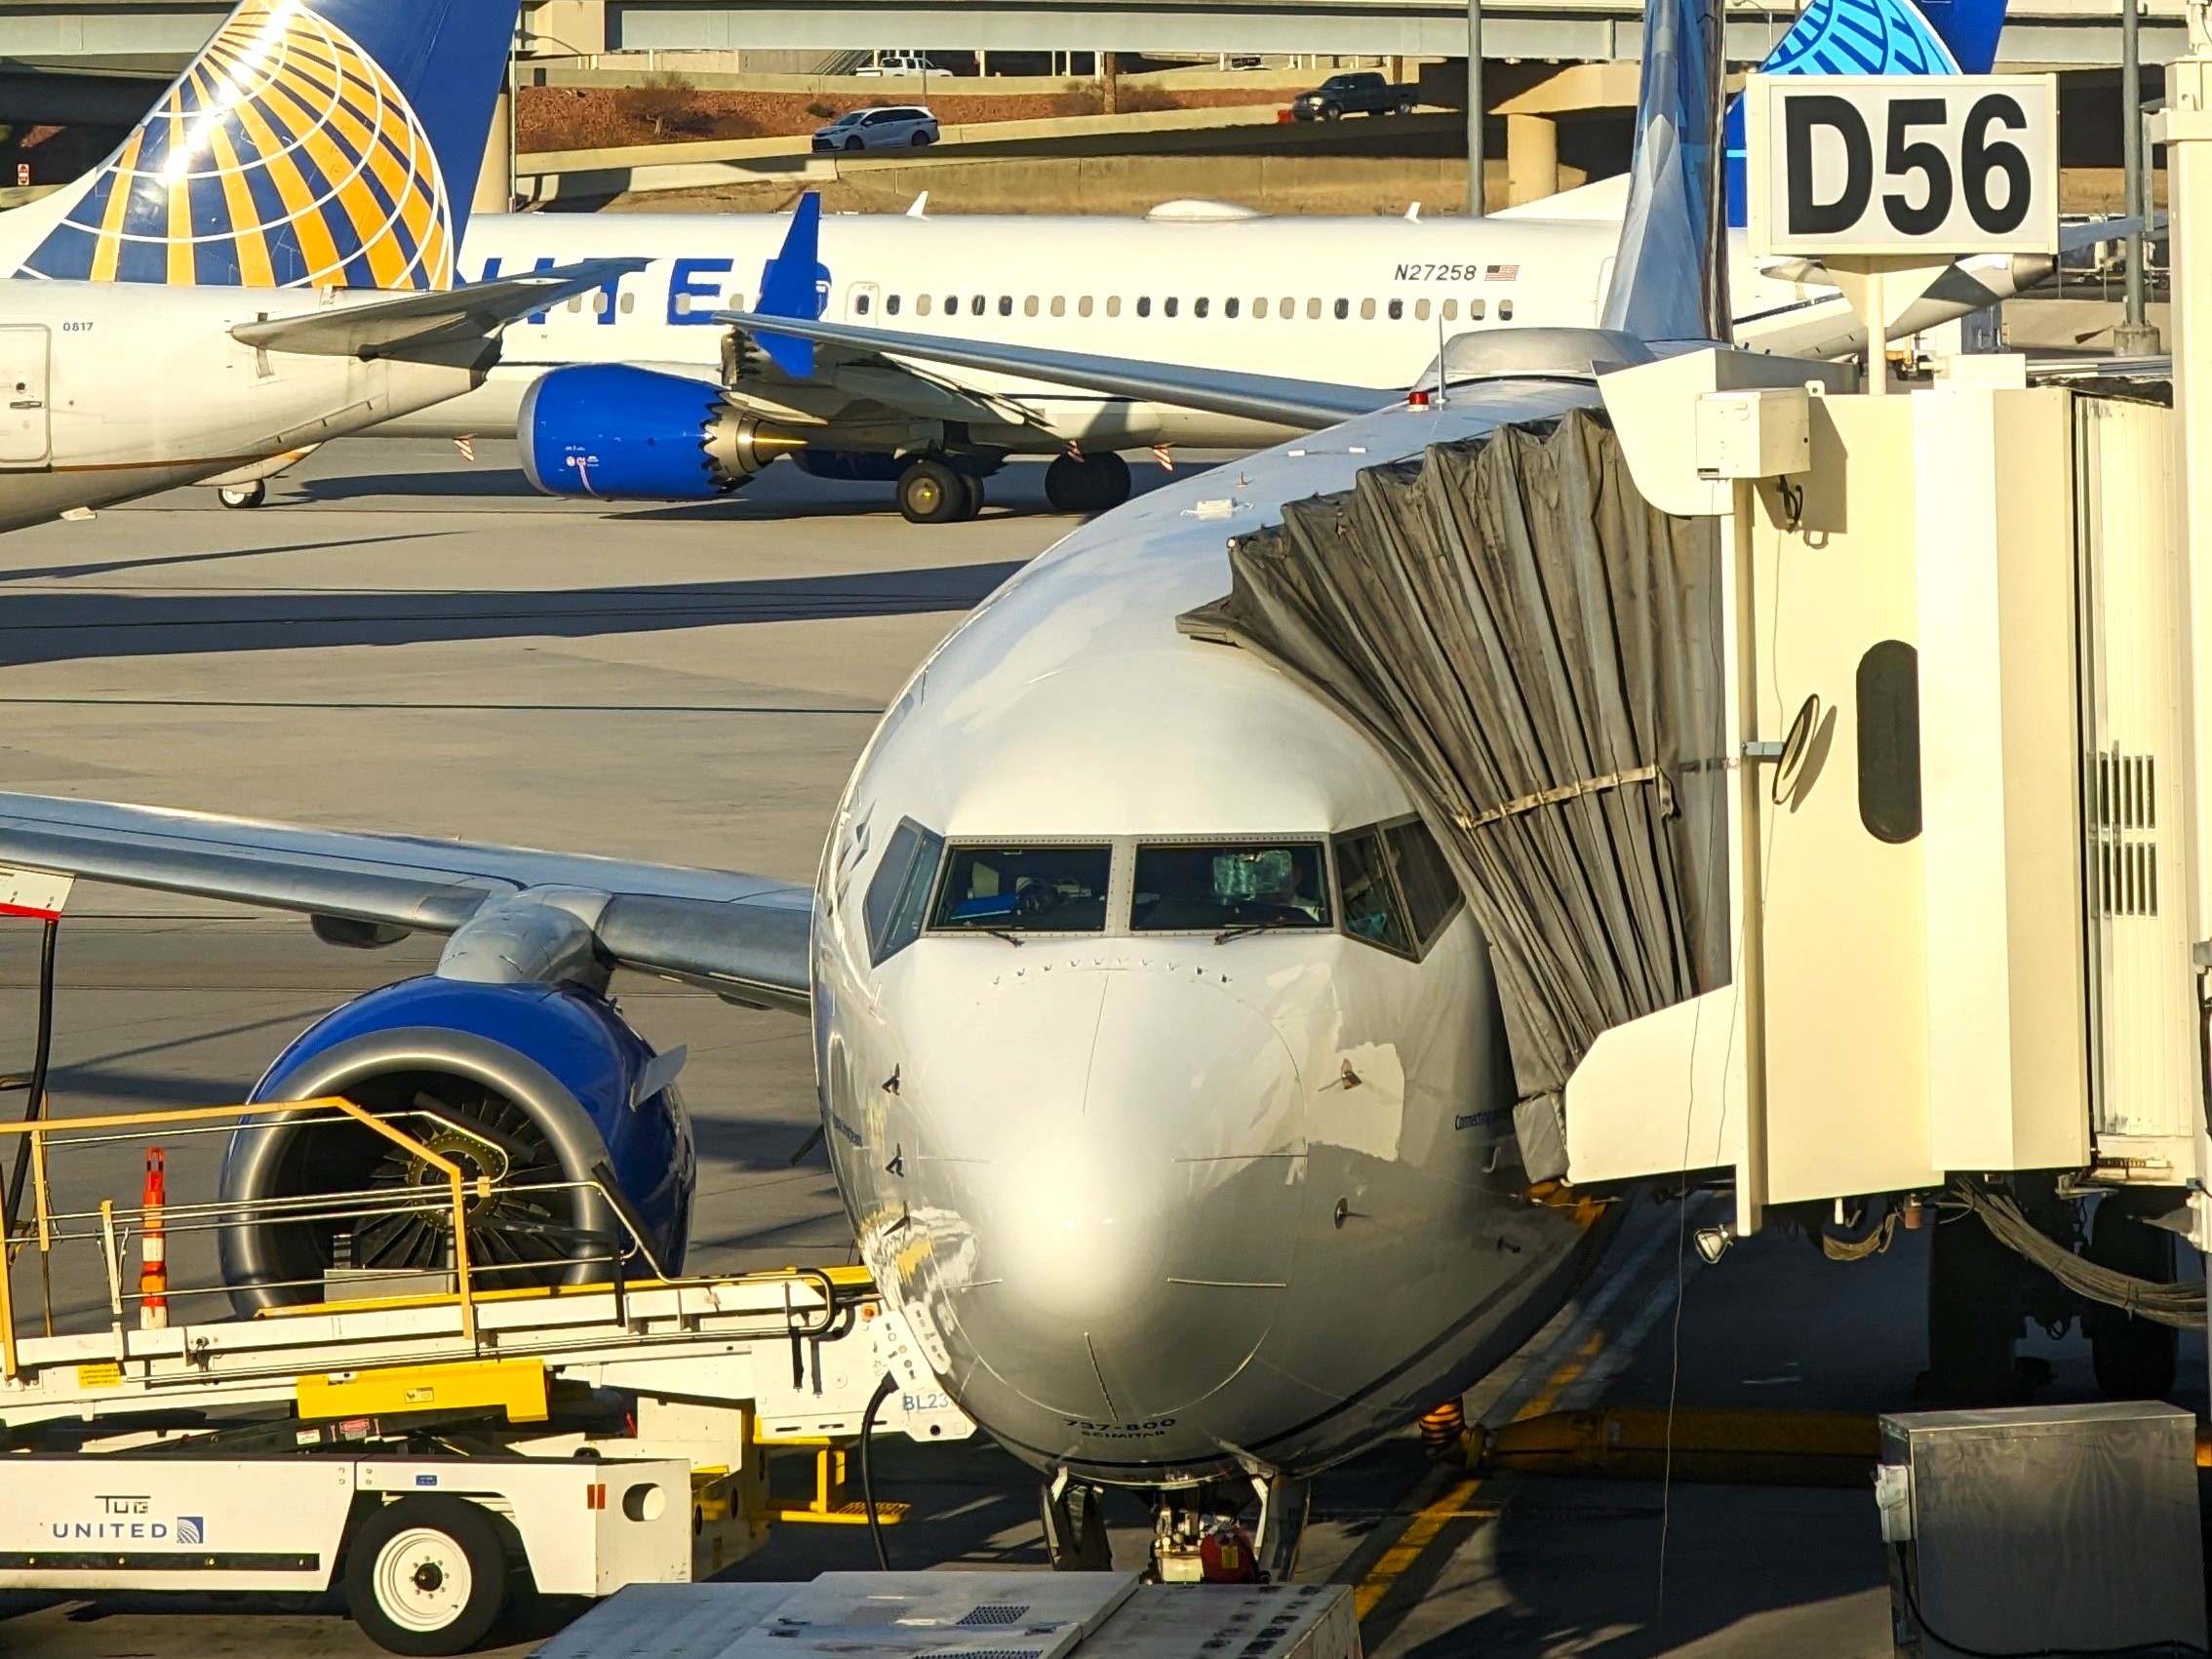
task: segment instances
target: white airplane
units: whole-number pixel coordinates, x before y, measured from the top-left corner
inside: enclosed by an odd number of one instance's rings
[[[518,11],[518,0],[245,0],[157,107],[100,169],[45,201],[0,216],[0,267],[18,278],[0,285],[0,531],[237,472],[479,386],[509,320],[640,266],[625,259],[456,290],[454,279],[470,196]]]
[[[1463,1390],[1556,1312],[1597,1257],[1605,1228],[1530,1199],[1491,957],[1455,872],[1379,743],[1252,653],[1183,638],[1176,619],[1229,588],[1229,540],[1281,519],[1284,503],[1350,487],[1362,469],[1598,403],[1597,372],[1725,328],[1717,195],[1719,66],[1704,49],[1704,0],[1670,0],[1647,11],[1645,81],[1631,202],[1600,328],[1460,332],[1436,369],[1449,395],[1405,398],[1339,427],[1170,485],[1089,522],[1007,583],[930,655],[878,728],[838,805],[812,890],[751,876],[406,837],[347,834],[75,800],[0,795],[0,862],[308,914],[327,940],[372,947],[415,930],[451,935],[437,971],[356,999],[292,1043],[253,1094],[269,1106],[339,1091],[375,1110],[434,1111],[536,1181],[532,1204],[472,1211],[470,1259],[528,1283],[604,1274],[584,1243],[564,1256],[561,1230],[630,1234],[669,1270],[682,1259],[694,1159],[670,1071],[605,995],[617,967],[698,983],[732,1001],[811,1013],[824,1134],[865,1261],[955,1400],[1047,1482],[1059,1558],[1071,1560],[1069,1492],[1118,1482],[1174,1506],[1261,1491],[1260,1554],[1273,1573],[1288,1570],[1310,1478]],[[337,1244],[314,1229],[242,1223],[224,1238],[225,1268],[242,1311],[312,1297]],[[385,1154],[375,1139],[307,1162],[276,1131],[233,1144],[226,1201],[353,1190]],[[351,1268],[436,1269],[434,1235],[352,1247]]]
[[[713,499],[785,454],[810,473],[895,482],[900,509],[916,523],[963,520],[982,507],[985,480],[1011,454],[1051,455],[1046,493],[1060,510],[1098,510],[1127,497],[1130,474],[1119,451],[1180,447],[1249,450],[1347,413],[1341,401],[1302,414],[1291,392],[1259,406],[1190,403],[1171,376],[1148,382],[1103,369],[1088,382],[1059,382],[1015,359],[918,358],[869,335],[1009,347],[1190,371],[1376,388],[1368,407],[1409,383],[1450,333],[1503,327],[1592,326],[1606,292],[1627,184],[1623,177],[1487,218],[1269,218],[1213,202],[1171,203],[1142,220],[1086,217],[837,216],[821,221],[744,216],[482,216],[470,230],[463,264],[486,279],[561,261],[635,253],[652,260],[645,272],[534,316],[512,332],[506,360],[480,391],[380,429],[404,436],[519,436],[528,474],[548,493],[623,499]],[[1982,73],[1994,59],[2004,0],[1942,0],[1923,15],[1911,0],[1825,0],[1797,18],[1767,61],[1776,72]],[[1762,266],[1738,233],[1730,242],[1737,342],[1756,349],[1821,358],[1862,350],[1865,336],[1846,301],[1806,260]],[[2051,275],[2047,257],[1965,260],[1896,321],[1894,338],[1980,309]],[[851,331],[818,358],[777,347],[732,350],[718,314],[784,309],[842,322]],[[769,274],[787,270],[785,306],[766,302]]]

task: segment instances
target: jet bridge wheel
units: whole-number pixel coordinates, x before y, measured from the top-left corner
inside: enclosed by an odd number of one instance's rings
[[[357,1526],[347,1544],[344,1576],[349,1610],[362,1632],[390,1653],[418,1656],[457,1655],[476,1646],[490,1632],[507,1603],[512,1563],[497,1525],[485,1509],[462,1498],[441,1496],[410,1496],[375,1511]]]
[[[2171,1395],[2176,1379],[2179,1332],[2175,1328],[2098,1302],[2083,1310],[2082,1328],[2091,1345],[2094,1369],[2101,1393],[2114,1400],[2155,1400]],[[2175,1276],[2174,1236],[2147,1219],[2173,1206],[2172,1194],[2122,1189],[2104,1195],[2091,1218],[2083,1253],[2093,1263],[2141,1279],[2169,1284]]]

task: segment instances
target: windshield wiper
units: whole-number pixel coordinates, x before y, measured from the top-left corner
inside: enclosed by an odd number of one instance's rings
[[[1304,928],[1317,926],[1309,921],[1291,921],[1284,918],[1265,921],[1236,924],[1226,927],[1214,936],[1213,943],[1220,944],[1237,938],[1273,930]]]
[[[1026,941],[1011,929],[1004,928],[976,928],[968,930],[987,934],[1004,940],[1012,946],[1021,947]]]

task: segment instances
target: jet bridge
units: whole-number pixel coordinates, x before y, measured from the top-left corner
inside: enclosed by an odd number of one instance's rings
[[[2059,1318],[2081,1314],[2101,1355],[2141,1354],[2145,1320],[2202,1324],[2202,1294],[2172,1286],[2171,1236],[2211,1246],[2200,996],[2208,937],[2189,574],[2181,547],[2170,387],[2128,381],[2031,384],[2020,357],[1952,359],[1932,388],[1908,396],[1853,396],[1839,370],[1712,349],[1602,375],[1603,409],[1432,451],[1418,463],[1367,471],[1350,494],[1293,504],[1282,526],[1233,543],[1234,592],[1184,625],[1259,651],[1384,744],[1414,787],[1490,941],[1521,1090],[1517,1124],[1528,1174],[1588,1190],[1687,1178],[1728,1189],[1734,1214],[1702,1243],[1715,1253],[1779,1205],[1917,1224],[1932,1197],[1976,1209],[1996,1237],[2066,1282]],[[2113,1361],[2108,1385],[2155,1394],[2170,1385],[2171,1336],[2152,1336],[2148,1369]]]

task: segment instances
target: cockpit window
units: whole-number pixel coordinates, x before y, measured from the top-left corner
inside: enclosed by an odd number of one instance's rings
[[[1424,950],[1438,936],[1462,904],[1462,892],[1446,859],[1427,826],[1418,818],[1386,827],[1384,837],[1412,931]]]
[[[942,854],[943,839],[907,818],[895,828],[867,890],[863,907],[872,962],[878,965],[904,948],[919,935]]]
[[[1072,931],[1103,930],[1112,859],[1110,847],[1102,846],[969,846],[953,849],[931,925],[937,929]]]
[[[1336,838],[1335,847],[1346,932],[1389,950],[1410,956],[1424,954],[1465,903],[1456,878],[1429,829],[1416,817],[1386,825],[1367,826]]]
[[[1412,945],[1402,904],[1390,873],[1379,827],[1368,827],[1337,838],[1336,858],[1347,933],[1400,954],[1412,955]]]
[[[1140,846],[1136,853],[1131,924],[1136,931],[1206,930],[1246,927],[1326,928],[1330,921],[1323,849],[1317,844]]]

